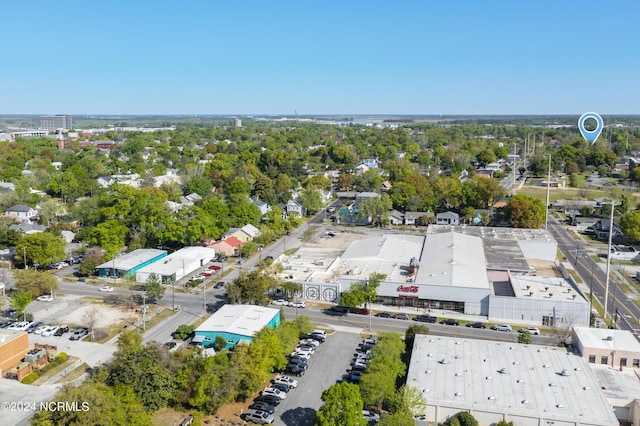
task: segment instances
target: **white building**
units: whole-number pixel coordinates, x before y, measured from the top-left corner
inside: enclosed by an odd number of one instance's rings
[[[192,247],[185,247],[163,258],[156,262],[139,269],[136,273],[136,282],[146,282],[152,273],[157,275],[163,283],[171,282],[175,282],[201,268],[215,256],[215,250],[205,247],[194,246]]]

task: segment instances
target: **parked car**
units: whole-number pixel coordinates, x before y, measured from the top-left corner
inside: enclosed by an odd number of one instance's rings
[[[498,324],[491,327],[491,329],[498,331],[509,332],[513,331],[512,330],[511,326],[506,324]]]
[[[308,339],[304,339],[300,340],[299,345],[301,346],[303,345],[308,346],[312,346],[317,347],[321,344],[318,341],[310,338],[306,338]]]
[[[37,296],[37,300],[41,302],[51,302],[55,299],[52,296],[48,295],[42,295],[38,297]]]
[[[111,286],[103,286],[98,290],[101,292],[113,292],[114,288]]]
[[[275,406],[279,405],[281,401],[281,399],[275,396],[269,395],[260,395],[254,399],[254,403],[257,402],[265,402],[270,405]]]
[[[213,266],[209,266],[208,269],[213,271],[217,271],[221,269],[221,267],[217,265],[211,265]]]
[[[311,351],[300,349],[296,349],[295,351],[291,353],[291,357],[293,358],[297,357],[301,358],[308,359],[311,357],[312,353]]]
[[[405,320],[409,320],[410,318],[408,314],[404,313],[396,313],[394,316],[395,319]]]
[[[49,327],[42,331],[41,336],[46,337],[53,336],[56,331],[57,331],[59,327],[57,326],[49,326]]]
[[[72,340],[79,340],[88,335],[89,331],[87,328],[78,328],[70,335],[69,339]]]
[[[29,327],[24,330],[25,331],[28,333],[33,333],[36,329],[45,324],[42,322],[34,322],[30,324]]]
[[[24,331],[29,328],[29,326],[33,323],[29,321],[19,321],[21,322],[16,322],[7,327],[7,330],[22,331]],[[42,325],[39,326],[42,327]]]
[[[299,377],[305,374],[307,367],[307,366],[303,364],[300,364],[288,363],[285,370],[288,373]]]
[[[374,422],[377,423],[380,419],[380,415],[372,411],[366,410],[362,410],[362,413],[366,421],[370,422]]]
[[[274,300],[270,303],[273,305],[282,306],[287,306],[289,305],[288,301],[287,301],[283,299],[276,299],[278,300]]]
[[[44,325],[42,325],[38,326],[33,332],[34,335],[40,335],[50,326],[42,324]]]
[[[7,320],[1,323],[0,324],[0,329],[3,329],[8,327],[15,323],[15,320]]]
[[[306,303],[302,301],[295,301],[297,302],[292,302],[288,305],[291,307],[295,308],[299,308],[303,309],[306,308]]]
[[[68,332],[69,332],[69,327],[65,325],[58,327],[58,329],[54,334],[54,336],[61,336]]]
[[[291,355],[289,359],[289,363],[292,364],[304,365],[307,366],[308,362],[307,358],[302,357],[297,355]]]
[[[286,384],[290,386],[290,388],[296,388],[298,385],[298,381],[288,376],[284,375],[279,375],[272,381],[275,383],[282,383]]]
[[[208,271],[204,271],[200,273],[199,276],[204,277],[211,277],[212,275],[212,273]]]
[[[164,345],[167,349],[171,351],[172,350],[177,347],[177,342],[173,341],[167,341],[169,342],[165,342]]]
[[[216,289],[222,288],[224,285],[225,284],[224,281],[220,281],[216,283],[213,288]]]
[[[523,333],[526,331],[533,335],[539,335],[540,333],[539,329],[536,327],[526,327],[518,330],[519,333]]]
[[[281,399],[286,399],[287,395],[286,392],[284,392],[280,390],[273,387],[266,387],[261,393],[261,395],[272,395],[280,398]]]
[[[279,390],[283,392],[288,393],[292,388],[287,384],[273,382],[272,384],[271,382],[271,387]]]
[[[253,409],[249,409],[245,415],[245,420],[251,422],[259,424],[271,424],[274,420],[274,416],[265,411],[257,410]]]
[[[485,329],[486,328],[486,324],[482,322],[474,322],[466,324],[466,327],[475,328]]]
[[[250,409],[258,410],[268,412],[266,413],[272,414],[276,411],[274,406],[263,401],[257,401],[252,404],[249,408]]]
[[[413,318],[414,321],[429,323],[436,323],[437,319],[436,317],[425,314],[421,315],[420,315]]]
[[[389,312],[383,311],[385,312],[380,312],[375,315],[376,317],[385,318],[391,318],[392,316],[393,315]]]
[[[457,320],[453,319],[444,319],[440,321],[440,324],[450,325],[455,326],[459,326],[459,322]]]
[[[336,305],[331,307],[327,310],[329,311],[337,313],[348,313],[350,309],[349,307],[338,305]]]
[[[370,312],[370,310],[366,308],[352,308],[351,307],[350,312],[360,315],[368,315]]]

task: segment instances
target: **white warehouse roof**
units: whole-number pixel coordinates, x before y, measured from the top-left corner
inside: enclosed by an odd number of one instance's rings
[[[280,311],[277,309],[253,305],[237,305],[227,304],[222,307],[196,328],[195,332],[223,332],[252,337],[257,332],[265,328],[269,323]]]
[[[131,252],[115,258],[96,267],[96,269],[103,268],[113,268],[117,270],[128,271],[165,253],[165,250],[151,249],[138,249]]]
[[[182,269],[186,267],[185,274],[192,272],[194,268],[191,263],[195,262],[199,264],[195,267],[201,266],[210,261],[215,255],[215,250],[210,248],[195,246],[193,247],[185,247],[167,256],[160,260],[142,268],[138,272],[138,274],[147,275],[152,273],[161,276],[170,276],[175,274],[181,277],[184,276]]]

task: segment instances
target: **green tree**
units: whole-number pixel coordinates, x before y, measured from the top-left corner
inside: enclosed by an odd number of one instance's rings
[[[497,160],[496,155],[494,151],[488,148],[487,148],[477,154],[476,158],[479,164],[483,167],[484,167],[488,164],[495,162]]]
[[[165,287],[161,281],[161,279],[156,273],[151,273],[145,283],[145,290],[146,298],[148,303],[154,303],[154,302],[162,299],[165,293]]]
[[[261,305],[266,305],[269,301],[266,294],[269,288],[275,288],[279,286],[279,282],[275,277],[266,274],[259,270],[241,272],[239,276],[231,283],[227,284],[227,296],[232,303],[241,303]]]
[[[210,195],[213,188],[213,185],[209,179],[202,177],[195,176],[186,184],[185,191],[186,194],[196,193],[202,197],[207,197],[205,196]]]
[[[322,392],[322,399],[324,403],[315,416],[314,426],[366,426],[367,423],[362,414],[363,402],[360,396],[357,385],[342,382],[344,383],[335,384]]]
[[[11,307],[16,310],[17,317],[25,315],[25,311],[26,307],[30,304],[33,299],[33,295],[30,291],[22,292],[24,291],[19,291],[11,294],[9,298]]]
[[[119,249],[125,247],[125,237],[130,229],[123,225],[122,225],[120,221],[113,219],[99,224],[89,231],[85,241],[87,244],[100,246],[107,253],[107,257],[111,258],[116,255]]]
[[[640,210],[634,210],[624,214],[620,221],[621,230],[626,237],[635,242],[640,241]]]
[[[312,215],[320,211],[323,207],[322,200],[320,194],[318,190],[312,187],[307,187],[309,188],[304,189],[300,195],[300,201],[302,205],[306,210],[308,215]]]
[[[520,333],[519,334],[518,339],[518,343],[525,344],[531,344],[533,341],[531,333],[527,330],[525,330]]]
[[[466,411],[462,411],[457,414],[456,417],[460,423],[460,426],[478,426],[478,422],[475,418],[471,413]]]
[[[382,415],[378,424],[380,426],[401,426],[412,425],[416,423],[414,417],[408,412],[396,412]]]
[[[85,251],[85,256],[78,266],[78,271],[81,276],[89,276],[93,274],[97,266],[105,262],[106,260],[105,256],[102,250],[98,247],[90,247]]]
[[[51,294],[57,289],[59,284],[56,276],[44,271],[26,270],[17,270],[14,272],[15,286],[22,291],[30,291],[34,298],[44,294]]]
[[[213,345],[214,348],[216,352],[218,352],[222,350],[226,347],[227,343],[225,338],[219,335],[215,338]]]
[[[361,202],[358,208],[358,217],[362,219],[370,219],[371,223],[381,226],[389,221],[390,211],[392,207],[392,202],[388,195],[385,194],[379,197],[368,198]]]
[[[411,418],[415,416],[424,415],[426,414],[427,402],[422,392],[413,386],[403,385],[396,393],[390,402],[391,413],[409,413]]]
[[[26,252],[27,263],[37,264],[44,269],[53,263],[63,260],[65,256],[65,241],[60,237],[48,232],[42,232],[23,236],[16,245],[16,263],[24,264],[24,256]]]
[[[523,195],[515,195],[509,199],[504,210],[505,217],[509,223],[509,226],[516,228],[532,228],[534,229],[541,228],[545,220],[545,207],[541,200],[531,197]]]

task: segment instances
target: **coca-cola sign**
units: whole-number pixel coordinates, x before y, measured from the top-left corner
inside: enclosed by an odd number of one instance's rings
[[[409,286],[403,285],[401,285],[397,287],[397,291],[400,292],[412,293],[416,293],[419,291],[419,287],[415,285]]]

